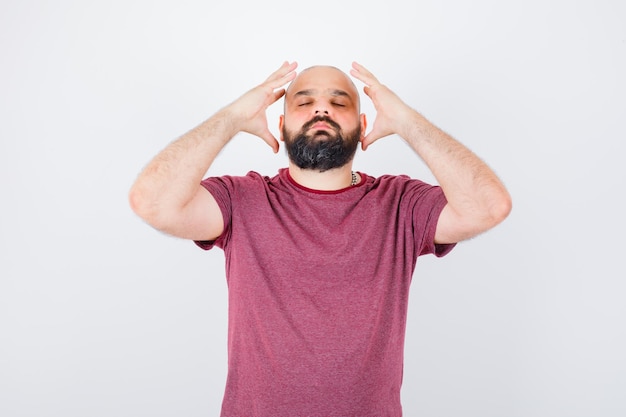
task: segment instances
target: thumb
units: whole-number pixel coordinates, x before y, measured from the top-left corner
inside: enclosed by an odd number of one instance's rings
[[[364,151],[373,143],[377,140],[385,136],[387,136],[386,135],[379,131],[375,125],[372,130],[364,137],[361,144],[362,148],[363,152]]]
[[[264,141],[271,147],[274,153],[277,153],[279,149],[279,143],[269,130],[265,130],[258,136]]]

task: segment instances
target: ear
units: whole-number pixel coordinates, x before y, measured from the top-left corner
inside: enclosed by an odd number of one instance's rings
[[[360,115],[361,131],[361,137],[360,139],[361,143],[364,139],[366,134],[367,125],[367,121],[365,113],[361,113]]]
[[[284,115],[280,115],[279,119],[279,123],[278,127],[279,129],[280,141],[284,141],[283,134],[284,119]]]

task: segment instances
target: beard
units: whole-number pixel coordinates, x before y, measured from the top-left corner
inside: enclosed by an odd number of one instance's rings
[[[322,116],[317,116],[305,124],[297,134],[292,134],[283,126],[283,136],[287,152],[290,159],[298,168],[315,170],[322,172],[343,166],[351,160],[355,154],[361,134],[360,124],[355,130],[344,135],[339,125],[328,117]],[[317,122],[325,122],[331,127],[331,131],[321,130],[309,132],[310,128]]]

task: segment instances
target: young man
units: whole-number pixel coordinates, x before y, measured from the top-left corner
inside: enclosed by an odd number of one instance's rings
[[[165,148],[147,165],[130,191],[130,203],[135,212],[154,227],[172,235],[193,240],[205,250],[217,246],[225,251],[229,293],[228,376],[222,410],[222,416],[401,416],[400,396],[408,291],[418,255],[444,256],[457,243],[490,229],[507,217],[511,207],[510,195],[494,173],[468,149],[426,120],[356,62],[349,73],[365,84],[364,92],[372,101],[377,113],[371,131],[366,135],[366,117],[360,113],[359,93],[347,74],[331,66],[308,67],[296,77],[296,63],[285,63],[268,79]],[[266,108],[284,96],[284,113],[278,125],[291,162],[271,178],[252,172],[242,177],[203,177],[222,147],[240,131],[261,137],[277,153],[279,144],[267,127]],[[364,150],[375,141],[393,133],[403,138],[429,167],[440,185],[435,186],[403,176],[372,177],[352,170],[353,157],[359,142]]]

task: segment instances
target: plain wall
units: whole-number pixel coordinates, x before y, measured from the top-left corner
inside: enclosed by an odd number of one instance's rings
[[[226,291],[223,251],[203,252],[190,242],[166,236],[148,227],[130,211],[126,195],[137,174],[160,149],[263,80],[285,60],[298,60],[301,69],[314,64],[332,64],[348,72],[352,60],[359,61],[417,110],[473,150],[495,170],[513,195],[514,209],[502,226],[460,245],[446,258],[420,257],[412,286],[407,333],[403,397],[405,416],[547,417],[626,416],[626,287],[623,249],[626,130],[626,3],[617,0],[421,1],[348,2],[238,1],[4,1],[0,2],[0,332],[0,415],[4,417],[218,416],[226,374]],[[262,140],[241,133],[228,144],[208,174],[243,174],[252,169],[271,176],[288,162],[283,149],[275,156]],[[432,182],[432,174],[400,138],[389,136],[356,155],[355,168],[371,175],[403,173]],[[282,100],[267,111],[271,129],[276,136]],[[369,98],[361,97],[371,125],[375,117]]]

